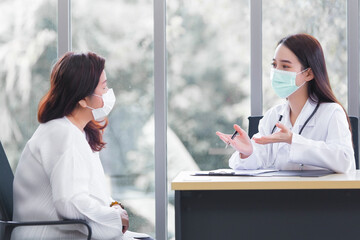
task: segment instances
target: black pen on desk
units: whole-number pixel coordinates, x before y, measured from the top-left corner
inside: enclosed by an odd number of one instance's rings
[[[236,131],[232,134],[231,139],[233,140],[234,139],[237,134],[238,136],[238,132],[235,130]],[[230,143],[227,143],[225,147],[226,149]]]

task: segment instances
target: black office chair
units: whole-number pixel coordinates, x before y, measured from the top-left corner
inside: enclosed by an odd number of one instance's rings
[[[353,116],[349,116],[351,126],[352,130],[352,138],[353,142],[354,150],[355,157],[356,169],[359,169],[359,137],[358,122],[358,118]]]
[[[66,225],[73,224],[71,225],[78,224],[85,225],[88,230],[87,240],[90,240],[92,235],[92,230],[89,224],[84,220],[74,220],[46,221],[42,221],[20,222],[12,221],[13,209],[13,184],[14,176],[10,166],[1,142],[0,143],[0,212],[1,216],[0,223],[0,240],[10,240],[12,232],[16,227],[23,226],[21,227],[30,226],[58,225]]]
[[[351,126],[352,130],[352,138],[353,142],[355,159],[356,169],[359,169],[359,137],[358,122],[358,118],[353,116],[349,116]],[[248,116],[249,124],[248,134],[250,138],[255,134],[258,132],[258,125],[263,116]]]
[[[257,133],[258,133],[258,129],[259,121],[264,117],[262,116],[250,116],[248,117],[249,123],[248,134],[251,139],[253,135]]]

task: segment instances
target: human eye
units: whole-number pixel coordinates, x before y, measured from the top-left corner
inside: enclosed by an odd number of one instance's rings
[[[108,88],[107,84],[107,80],[106,80],[102,82],[103,90],[107,90]]]
[[[276,63],[274,62],[272,62],[271,65],[273,68],[276,68]]]

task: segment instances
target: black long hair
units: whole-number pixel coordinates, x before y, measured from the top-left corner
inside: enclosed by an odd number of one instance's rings
[[[317,39],[312,36],[308,34],[301,33],[288,36],[282,39],[278,43],[278,45],[282,44],[292,51],[296,56],[300,62],[302,66],[302,70],[309,68],[311,69],[314,75],[314,79],[308,82],[308,94],[311,101],[319,103],[328,102],[334,102],[339,104],[343,109],[346,115],[349,125],[349,129],[351,130],[350,120],[347,113],[345,109],[342,105],[337,99],[334,94],[331,87],[328,75],[323,51],[321,46]]]

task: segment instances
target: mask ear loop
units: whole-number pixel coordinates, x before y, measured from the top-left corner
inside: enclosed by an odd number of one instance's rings
[[[305,72],[311,68],[309,67],[305,69],[296,74],[297,75],[301,74]]]
[[[311,68],[309,67],[296,74],[297,75],[301,74],[305,72],[309,69]],[[304,85],[307,81],[304,82],[304,83],[299,86],[298,85],[298,89],[296,91]],[[296,79],[294,80],[296,81]],[[296,82],[295,83],[296,86]]]
[[[94,93],[92,95],[102,98],[103,97]],[[107,90],[105,94],[104,92],[105,95],[109,89],[110,88],[106,87]]]
[[[104,105],[104,99],[103,101],[102,96],[95,94],[91,94],[94,96],[98,97],[102,99]],[[96,109],[89,106],[85,106],[88,108],[92,110],[94,110]]]

